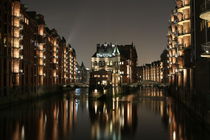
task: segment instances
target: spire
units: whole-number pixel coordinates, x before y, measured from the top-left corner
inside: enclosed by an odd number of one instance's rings
[[[83,62],[81,63],[81,67],[85,68],[85,66]]]
[[[118,47],[115,47],[113,53],[114,56],[120,55],[120,53]]]
[[[81,66],[84,66],[84,64],[82,60]]]

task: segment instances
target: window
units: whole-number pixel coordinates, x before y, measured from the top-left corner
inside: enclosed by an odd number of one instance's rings
[[[95,60],[94,65],[97,66],[97,61],[96,62]]]
[[[110,60],[110,66],[114,65],[113,64],[112,60],[111,62]]]
[[[102,61],[99,61],[99,66],[102,66]]]

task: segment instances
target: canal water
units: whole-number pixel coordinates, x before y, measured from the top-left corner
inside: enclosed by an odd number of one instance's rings
[[[87,89],[77,89],[64,95],[56,96],[36,102],[23,104],[0,111],[0,140],[73,140],[103,140],[107,139],[114,140],[188,140],[210,140],[209,133],[201,124],[180,105],[178,105],[170,98],[165,96],[164,92],[161,90],[153,88],[142,88],[137,91],[124,96],[111,99],[105,102],[92,100],[88,98],[88,93]]]

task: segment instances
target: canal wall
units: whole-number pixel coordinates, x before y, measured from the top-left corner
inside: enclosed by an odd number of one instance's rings
[[[0,109],[9,106],[23,102],[25,102],[38,99],[40,98],[47,97],[52,95],[61,94],[66,91],[74,90],[77,88],[86,88],[89,86],[86,84],[80,84],[74,83],[70,85],[61,85],[51,86],[45,87],[47,86],[33,87],[22,87],[24,86],[18,87],[8,88],[0,89],[1,90],[3,94],[1,94],[0,99]]]
[[[177,100],[180,103],[190,112],[195,116],[201,121],[209,125],[208,128],[210,125],[210,113],[209,106],[210,104],[208,100],[207,94],[205,92],[201,92],[201,90],[199,90],[199,92],[195,90],[194,91],[189,89],[179,89],[174,86],[170,86],[169,89],[169,96],[171,96]]]
[[[8,107],[14,105],[29,101],[35,100],[38,99],[45,97],[46,97],[57,94],[62,93],[62,91],[65,89],[61,86],[55,86],[51,87],[44,87],[32,88],[34,87],[29,88],[19,87],[15,87],[11,89],[11,88],[9,89],[8,87],[7,92],[8,93],[10,94],[5,94],[5,95],[0,97],[0,109]]]

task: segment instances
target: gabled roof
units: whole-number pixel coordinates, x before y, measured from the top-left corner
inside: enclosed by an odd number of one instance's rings
[[[120,55],[120,52],[117,46],[112,44],[108,44],[106,43],[101,45],[99,44],[97,45],[97,49],[96,53],[91,57],[102,57],[100,58],[106,57],[104,58],[110,57],[114,57]]]

